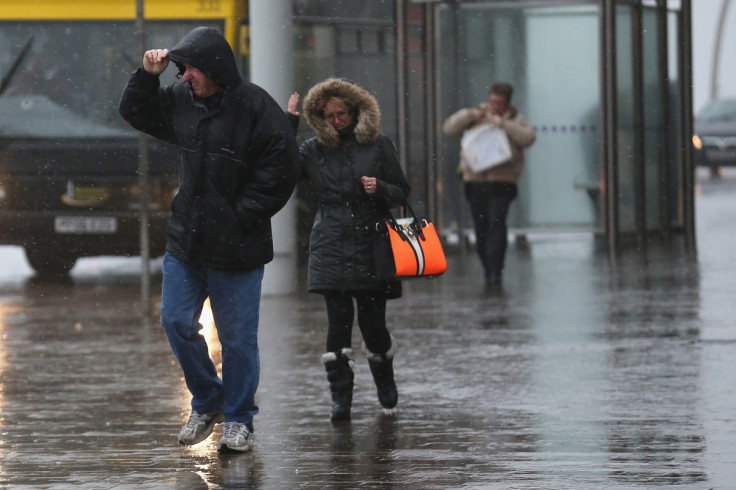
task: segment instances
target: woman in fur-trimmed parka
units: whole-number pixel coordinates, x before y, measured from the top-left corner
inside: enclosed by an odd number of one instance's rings
[[[396,342],[387,329],[385,315],[387,299],[401,296],[399,280],[380,281],[375,276],[371,239],[376,223],[391,208],[404,203],[409,192],[409,186],[399,164],[396,150],[390,138],[379,133],[380,111],[376,99],[363,88],[347,80],[330,78],[314,86],[305,97],[303,108],[307,122],[316,134],[301,145],[303,178],[310,180],[320,197],[310,238],[308,276],[308,291],[322,294],[325,298],[328,321],[326,352],[321,358],[326,369],[333,402],[331,417],[333,421],[350,419],[353,384],[353,353],[351,342],[355,300],[358,322],[380,403],[386,411],[397,405],[398,393],[393,376],[393,357],[396,351]]]

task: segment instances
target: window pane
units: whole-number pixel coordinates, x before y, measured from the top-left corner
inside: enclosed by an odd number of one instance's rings
[[[526,166],[519,183],[519,196],[512,204],[509,225],[515,227],[550,226],[587,229],[598,226],[600,169],[599,92],[599,28],[598,11],[595,5],[583,6],[524,8],[481,6],[464,4],[459,8],[441,8],[440,61],[442,120],[461,108],[473,106],[486,100],[490,83],[496,80],[507,81],[515,87],[512,102],[536,130],[538,140],[525,152]],[[459,137],[442,139],[444,224],[464,229],[471,225],[465,205],[462,184],[456,172],[460,149]]]

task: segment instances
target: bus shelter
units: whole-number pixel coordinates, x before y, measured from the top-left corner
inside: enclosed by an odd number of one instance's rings
[[[154,255],[161,252],[169,198],[176,191],[175,170],[169,157],[151,158],[151,182],[145,184],[134,167],[135,133],[119,119],[116,108],[123,82],[140,61],[142,46],[171,46],[195,25],[208,25],[221,29],[233,46],[243,73],[270,92],[284,106],[293,89],[303,94],[314,84],[332,75],[352,79],[375,94],[383,111],[382,130],[394,139],[413,190],[413,197],[427,208],[447,237],[460,236],[471,226],[457,169],[460,141],[441,134],[442,121],[456,110],[485,100],[490,82],[502,79],[515,85],[514,103],[537,130],[537,142],[526,151],[527,165],[509,223],[518,232],[573,230],[592,233],[612,257],[624,246],[644,248],[653,241],[670,243],[683,237],[690,250],[694,248],[691,67],[691,0],[384,0],[309,0],[186,2],[173,11],[166,0],[34,0],[26,2],[0,0],[0,66],[3,112],[0,199],[0,219],[4,219],[3,243],[23,246],[34,268],[41,272],[68,272],[79,256],[132,253],[139,249],[134,230],[148,228],[140,210],[150,210]],[[295,220],[290,206],[275,221],[277,268],[291,271],[294,252],[294,231],[294,220],[308,228],[311,220]],[[99,133],[86,129],[92,123],[121,144],[114,151],[99,141]],[[73,140],[86,150],[60,153],[58,143]],[[301,125],[300,138],[312,135],[306,124]],[[52,106],[57,117],[38,112]],[[168,71],[164,83],[174,81],[174,70]],[[21,132],[15,131],[23,121],[31,121]],[[25,151],[33,149],[37,158],[29,159]],[[270,277],[290,278],[287,272]]]
[[[520,232],[575,230],[594,234],[600,247],[613,256],[623,247],[645,248],[648,243],[680,241],[694,249],[693,169],[690,146],[692,112],[691,79],[691,2],[687,0],[491,0],[461,1],[402,0],[383,2],[301,0],[294,3],[294,81],[300,93],[328,75],[352,78],[376,94],[383,111],[382,129],[395,139],[415,197],[425,204],[448,236],[461,234],[471,227],[457,169],[460,141],[442,135],[442,121],[457,109],[485,101],[491,81],[507,80],[516,87],[513,102],[537,131],[537,142],[526,151],[527,166],[519,185],[519,197],[512,207],[510,226]]]

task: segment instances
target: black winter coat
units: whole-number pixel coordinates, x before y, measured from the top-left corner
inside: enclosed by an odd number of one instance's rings
[[[376,223],[391,208],[404,203],[409,191],[409,186],[400,167],[394,145],[388,137],[380,134],[372,145],[359,143],[352,134],[342,141],[338,148],[330,149],[314,138],[305,141],[300,148],[304,174],[313,184],[319,199],[318,206],[310,238],[308,274],[308,288],[310,292],[339,291],[374,291],[386,294],[390,299],[401,295],[399,280],[381,281],[376,280],[371,245]],[[371,196],[366,193],[360,181],[361,176],[377,176],[377,192]]]
[[[182,70],[183,62],[196,67],[223,88],[218,94],[203,100],[195,97],[188,83],[178,81],[167,87],[160,87],[159,78],[140,69],[132,75],[124,91],[120,104],[121,115],[135,128],[179,147],[179,191],[172,203],[167,233],[167,251],[181,260],[194,265],[226,270],[241,270],[263,265],[273,259],[273,248],[270,218],[285,205],[293,191],[298,171],[298,151],[294,135],[287,118],[276,102],[260,87],[240,79],[230,46],[214,29],[198,28],[188,34],[168,55]]]

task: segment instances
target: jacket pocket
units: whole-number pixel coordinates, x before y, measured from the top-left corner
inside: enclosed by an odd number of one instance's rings
[[[203,255],[215,260],[226,258],[234,259],[243,255],[243,245],[245,241],[245,231],[240,223],[233,207],[224,199],[220,198],[212,198],[208,201],[205,219],[206,227],[204,240],[207,245]]]
[[[232,202],[240,192],[247,178],[248,169],[244,162],[237,158],[225,155],[211,153],[207,155],[206,169],[207,185],[217,194],[227,201]]]

